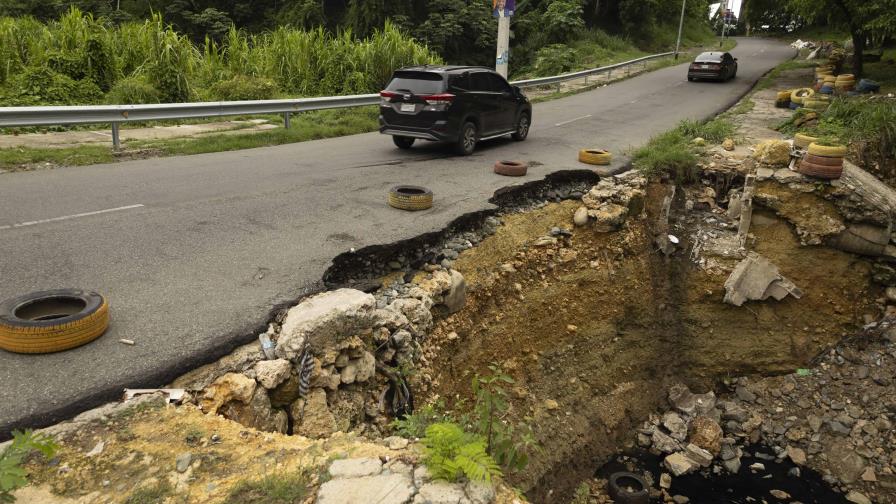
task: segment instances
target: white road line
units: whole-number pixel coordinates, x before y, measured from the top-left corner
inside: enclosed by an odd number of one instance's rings
[[[636,99],[631,101],[628,103],[632,104],[636,103],[638,100]]]
[[[589,114],[566,121],[554,124],[558,127],[565,125],[579,120],[591,117],[593,115]]]
[[[70,215],[40,220],[17,223],[16,224],[0,226],[0,230],[5,230],[47,223],[60,221],[101,214],[138,208],[145,206],[142,204],[131,205],[119,207]]]

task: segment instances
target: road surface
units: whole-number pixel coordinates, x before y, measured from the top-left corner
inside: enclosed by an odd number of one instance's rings
[[[294,300],[317,287],[332,258],[350,248],[387,243],[440,229],[459,215],[491,207],[487,201],[498,188],[521,181],[497,176],[490,169],[497,158],[540,162],[522,181],[537,180],[556,170],[584,168],[576,159],[578,148],[606,147],[618,154],[687,118],[700,119],[711,116],[747,92],[760,76],[795,53],[781,42],[743,38],[733,52],[739,59],[738,78],[728,83],[686,82],[686,63],[644,74],[600,89],[535,105],[530,139],[521,143],[501,139],[481,145],[472,157],[452,157],[445,147],[429,144],[406,152],[395,149],[390,139],[375,133],[249,150],[0,175],[0,300],[39,290],[72,287],[99,291],[110,299],[112,323],[108,332],[94,343],[67,352],[35,356],[0,353],[0,438],[13,427],[51,423],[110,399],[126,387],[159,386],[197,363],[205,363],[254,338],[255,331],[263,326],[273,306]],[[436,193],[433,209],[407,214],[384,204],[388,188],[401,183],[427,186]],[[134,347],[119,343],[119,339],[134,340]]]

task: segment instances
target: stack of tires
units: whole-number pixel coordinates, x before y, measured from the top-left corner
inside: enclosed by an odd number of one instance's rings
[[[843,165],[843,159],[846,154],[846,148],[843,146],[826,146],[813,142],[809,144],[806,155],[802,159],[797,167],[797,171],[802,174],[824,179],[838,179],[842,175]]]
[[[801,107],[805,98],[809,97],[810,98],[815,95],[815,91],[810,88],[800,88],[792,91],[790,98],[790,108],[795,110]]]
[[[791,90],[786,90],[777,92],[775,104],[775,108],[789,108],[790,102]]]
[[[833,65],[820,65],[816,67],[815,73],[816,79],[825,77],[826,76],[833,76],[833,69],[834,69]]]
[[[836,81],[836,77],[832,75],[829,75],[822,77],[823,81],[821,86],[818,93],[829,95],[834,93],[834,85]]]
[[[808,148],[810,144],[815,142],[819,139],[802,133],[798,133],[794,136],[793,145],[794,147],[800,150],[804,150]]]
[[[855,79],[853,74],[841,74],[836,77],[834,84],[834,87],[837,92],[842,93],[846,93],[853,90],[855,87]]]

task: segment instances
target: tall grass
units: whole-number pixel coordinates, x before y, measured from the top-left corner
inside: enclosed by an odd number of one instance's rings
[[[632,154],[633,166],[651,177],[667,174],[679,183],[687,183],[695,181],[700,173],[696,164],[699,147],[694,145],[693,140],[699,137],[710,143],[719,143],[733,136],[736,130],[735,125],[725,118],[717,118],[709,121],[683,120],[673,129],[651,138],[646,145],[635,150]]]
[[[96,19],[74,7],[58,20],[44,24],[32,18],[0,18],[0,104],[15,102],[10,97],[29,84],[15,78],[29,69],[44,67],[77,81],[90,79],[106,93],[122,80],[133,83],[135,79],[153,86],[163,101],[189,101],[210,96],[209,89],[218,82],[245,77],[259,78],[275,82],[281,93],[288,96],[316,96],[375,92],[385,86],[393,71],[400,66],[439,62],[439,57],[389,23],[366,39],[359,39],[349,30],[333,34],[321,28],[308,30],[283,27],[253,36],[233,26],[220,43],[208,39],[198,48],[184,35],[177,32],[157,14],[148,20],[115,25],[102,18]],[[71,101],[60,98],[59,103]]]

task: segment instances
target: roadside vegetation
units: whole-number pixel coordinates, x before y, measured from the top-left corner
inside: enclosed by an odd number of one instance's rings
[[[308,470],[285,474],[271,474],[257,480],[244,480],[236,483],[230,491],[228,497],[224,500],[224,504],[291,504],[301,502],[308,496],[310,487],[312,487],[312,476]]]
[[[718,144],[735,135],[736,127],[729,119],[719,117],[708,121],[683,120],[673,129],[652,137],[648,143],[632,152],[633,166],[650,177],[667,175],[679,183],[689,183],[695,181],[699,171],[697,165],[698,155],[706,143]]]
[[[52,438],[39,434],[35,434],[31,431],[20,432],[14,430],[12,442],[0,452],[0,503],[7,503],[16,502],[12,492],[28,484],[27,473],[22,466],[26,458],[33,452],[38,451],[48,459],[52,457],[58,449],[58,446]]]

